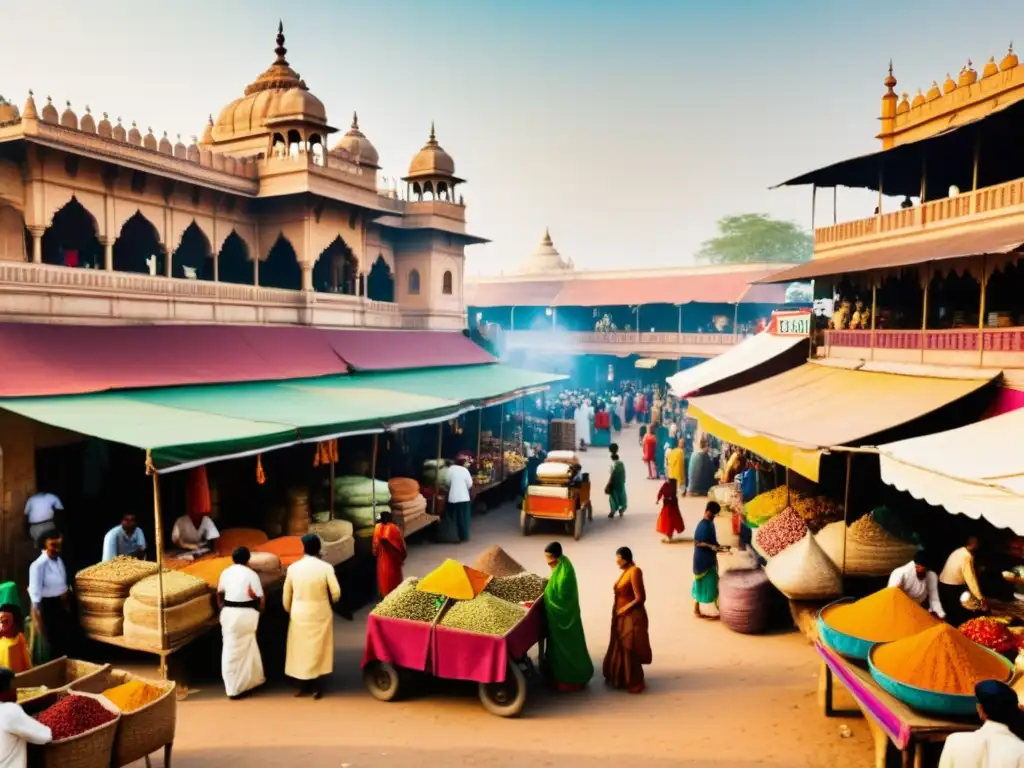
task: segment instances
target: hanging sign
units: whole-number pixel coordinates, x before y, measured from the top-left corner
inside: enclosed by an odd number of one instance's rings
[[[776,335],[803,336],[809,336],[811,329],[812,310],[782,311],[773,312],[771,323],[769,327],[769,332]]]

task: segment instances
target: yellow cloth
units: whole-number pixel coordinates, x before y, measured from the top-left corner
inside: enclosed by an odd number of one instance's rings
[[[0,638],[0,665],[9,668],[16,674],[29,670],[32,666],[28,645],[23,634],[19,633],[15,638]]]
[[[685,473],[686,473],[685,457],[683,449],[679,447],[675,447],[670,450],[667,455],[667,478],[676,480],[677,485],[681,487],[685,487],[686,481]]]
[[[984,600],[976,575],[974,567],[974,555],[965,547],[961,547],[953,552],[948,558],[939,577],[940,583],[957,586],[966,586],[971,595],[980,601]]]
[[[472,599],[481,593],[488,584],[492,577],[488,574],[482,572],[451,559],[447,559],[436,569],[420,580],[417,588],[421,591],[442,595],[449,598],[461,600]]]
[[[298,680],[312,680],[333,673],[334,654],[332,604],[341,598],[341,589],[332,567],[320,559],[306,556],[289,566],[283,590],[283,606],[290,616],[287,640],[285,675]]]

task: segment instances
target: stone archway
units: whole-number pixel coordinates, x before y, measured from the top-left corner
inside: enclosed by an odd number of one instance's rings
[[[97,237],[97,224],[94,218],[81,204],[76,198],[72,197],[63,207],[56,212],[50,225],[43,234],[42,243],[42,262],[46,264],[76,268],[87,268],[104,269],[104,258],[103,249]]]
[[[217,258],[218,282],[253,286],[255,282],[254,263],[250,257],[248,247],[245,242],[233,229],[230,234],[226,237]]]
[[[386,261],[379,255],[370,271],[367,280],[367,296],[370,300],[389,302],[394,302],[395,286],[394,277]]]
[[[137,211],[125,222],[113,247],[113,265],[114,271],[153,275],[165,275],[165,254],[156,228],[142,213]]]
[[[338,235],[319,256],[313,268],[313,287],[315,291],[351,295],[359,295],[358,262],[354,254],[342,238]]]
[[[171,263],[173,272],[172,277],[188,279],[213,280],[214,276],[210,242],[200,227],[193,221],[184,231],[180,243],[172,256]]]
[[[264,287],[278,288],[290,290],[302,290],[302,275],[297,255],[290,241],[282,234],[278,238],[269,253],[267,259],[260,264],[259,271],[259,284]]]

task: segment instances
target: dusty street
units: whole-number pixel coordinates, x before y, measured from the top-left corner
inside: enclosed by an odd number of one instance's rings
[[[361,686],[360,669],[365,611],[352,623],[336,623],[337,659],[332,691],[323,701],[297,700],[286,687],[260,691],[251,700],[227,701],[221,689],[208,685],[180,705],[174,764],[180,768],[235,765],[374,766],[629,766],[642,759],[644,766],[807,766],[835,768],[870,765],[870,739],[862,720],[825,719],[816,707],[817,664],[811,647],[796,632],[759,637],[736,635],[720,624],[693,619],[690,600],[692,544],[662,544],[654,530],[656,483],[643,477],[635,429],[618,436],[629,476],[629,509],[623,519],[607,520],[607,498],[601,493],[608,470],[607,449],[590,449],[585,462],[595,481],[595,521],[579,543],[553,530],[522,538],[514,509],[495,510],[473,521],[473,542],[459,546],[420,544],[411,548],[406,575],[424,574],[447,556],[471,561],[483,548],[497,542],[531,570],[544,574],[543,546],[558,537],[578,572],[588,644],[599,673],[586,693],[561,697],[533,688],[523,718],[508,721],[485,713],[472,686],[441,686],[411,700],[387,704],[374,701]],[[646,669],[649,690],[638,697],[605,689],[599,666],[607,644],[613,583],[617,577],[614,550],[628,544],[645,574],[655,662]],[[684,508],[688,534],[695,526],[705,500],[687,499]],[[851,728],[852,738],[841,738],[840,725]]]

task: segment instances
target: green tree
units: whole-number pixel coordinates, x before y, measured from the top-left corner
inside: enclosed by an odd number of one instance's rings
[[[793,222],[779,220],[762,213],[745,213],[722,217],[717,223],[718,235],[704,242],[696,257],[700,261],[717,264],[762,262],[804,262],[811,259],[813,251],[813,237]]]

